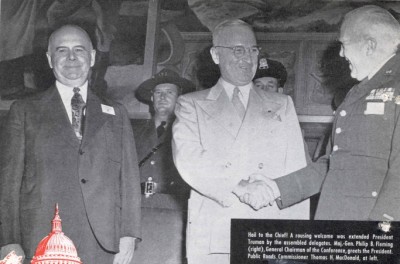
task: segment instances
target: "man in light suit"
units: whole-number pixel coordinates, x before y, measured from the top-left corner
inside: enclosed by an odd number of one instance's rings
[[[63,231],[74,242],[83,263],[125,264],[130,263],[134,252],[135,240],[140,237],[140,196],[139,173],[132,129],[124,107],[108,100],[102,99],[92,93],[88,84],[88,76],[95,59],[95,51],[86,32],[77,26],[67,25],[58,29],[51,35],[47,54],[49,63],[57,80],[55,85],[43,93],[32,98],[15,102],[10,110],[2,132],[0,147],[0,243],[2,256],[15,249],[19,254],[25,253],[27,262],[31,259],[40,240],[48,234],[55,204],[59,203],[60,213],[63,220]],[[81,105],[78,111],[76,100]]]
[[[261,175],[275,178],[304,167],[306,162],[303,140],[296,114],[291,98],[285,95],[267,92],[255,87],[252,82],[256,70],[259,51],[254,33],[249,25],[240,20],[227,20],[218,25],[213,32],[213,45],[211,53],[214,62],[220,66],[221,77],[216,85],[209,89],[180,96],[176,108],[176,120],[173,127],[173,147],[174,161],[181,176],[192,188],[188,208],[187,253],[189,264],[198,263],[230,263],[230,220],[234,218],[309,219],[309,202],[305,201],[285,210],[280,210],[276,205],[257,211],[248,205],[239,201],[235,194],[251,193],[261,187],[263,182],[256,179]],[[252,182],[244,188],[245,182]]]

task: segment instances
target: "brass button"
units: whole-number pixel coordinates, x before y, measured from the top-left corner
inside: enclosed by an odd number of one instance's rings
[[[337,133],[335,134],[340,134],[342,132],[341,128],[336,128],[335,132]]]
[[[373,191],[372,194],[373,197],[375,197],[379,194],[375,191]]]
[[[156,162],[153,160],[151,160],[150,163],[152,165],[154,165]]]
[[[340,116],[344,117],[345,115],[346,117],[347,113],[345,110],[341,110],[340,112]]]
[[[333,151],[336,151],[340,148],[336,145],[333,146]]]

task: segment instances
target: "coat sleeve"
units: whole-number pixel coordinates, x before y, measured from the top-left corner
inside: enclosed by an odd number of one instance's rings
[[[21,244],[21,240],[19,216],[19,201],[21,184],[24,171],[25,135],[24,137],[24,114],[23,105],[16,101],[11,107],[2,127],[0,139],[0,225],[0,247],[9,244]]]
[[[279,200],[277,200],[278,206],[282,209],[302,201],[317,193],[319,193],[326,175],[328,171],[329,157],[331,150],[330,144],[329,143],[326,149],[326,155],[319,158],[316,162],[312,162],[309,156],[306,143],[304,141],[305,154],[307,166],[301,169],[295,171],[285,176],[278,178],[275,180],[278,186],[281,195]]]
[[[400,211],[399,207],[400,201],[400,122],[399,118],[400,114],[400,107],[396,106],[394,122],[394,127],[388,166],[388,170],[385,177],[383,184],[378,194],[376,202],[369,216],[369,219],[373,220],[400,221]]]
[[[179,96],[175,110],[176,118],[173,127],[173,132],[172,149],[175,164],[182,178],[194,189],[203,195],[217,202],[222,205],[229,205],[234,197],[232,191],[234,187],[238,182],[233,181],[229,177],[225,177],[222,166],[215,162],[221,157],[215,157],[215,153],[211,153],[204,148],[201,141],[198,120],[198,114],[196,110],[194,99],[188,96]]]
[[[135,144],[131,124],[127,114],[126,110],[123,106],[119,106],[120,112],[122,116],[123,127],[122,132],[122,150],[123,152],[120,187],[122,200],[121,209],[121,238],[126,236],[131,237],[141,238],[141,229],[140,225],[141,217],[141,201],[140,178]]]

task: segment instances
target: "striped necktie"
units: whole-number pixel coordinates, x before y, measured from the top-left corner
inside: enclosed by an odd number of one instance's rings
[[[239,95],[240,91],[238,87],[235,87],[233,92],[232,99],[232,103],[234,106],[241,120],[243,120],[245,113],[245,108],[242,102],[239,97]]]

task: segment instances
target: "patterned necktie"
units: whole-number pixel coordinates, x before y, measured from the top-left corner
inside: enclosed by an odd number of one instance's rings
[[[163,120],[159,126],[158,126],[156,130],[157,130],[157,134],[158,138],[162,136],[161,135],[165,132],[165,128],[166,122],[164,121]]]
[[[74,94],[71,100],[72,114],[72,126],[76,135],[79,140],[82,140],[82,124],[83,110],[85,106],[85,103],[80,93],[79,94],[80,89],[76,87],[73,90]]]
[[[242,102],[239,97],[239,95],[240,91],[238,87],[235,87],[233,93],[232,99],[232,103],[234,106],[238,114],[241,119],[242,120],[243,120],[245,113],[245,108]]]

